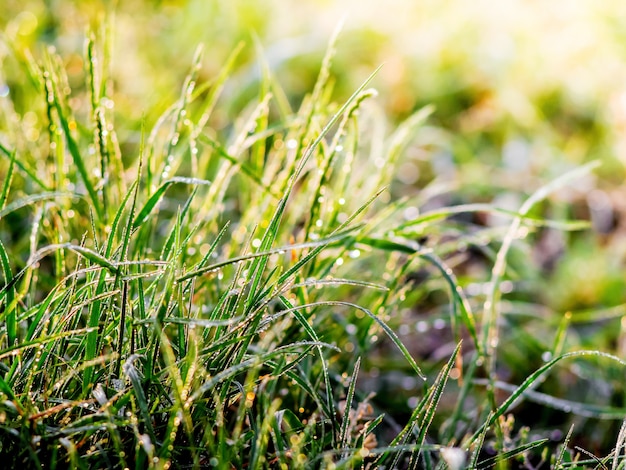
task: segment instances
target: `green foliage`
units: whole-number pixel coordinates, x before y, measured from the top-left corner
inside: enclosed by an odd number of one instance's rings
[[[230,86],[250,48],[237,45],[220,70],[207,77],[203,49],[198,47],[186,77],[163,67],[162,72],[183,85],[179,95],[139,121],[118,111],[108,28],[87,37],[80,81],[64,54],[34,49],[10,33],[2,37],[0,81],[11,76],[9,92],[1,98],[6,117],[0,123],[0,267],[0,456],[13,468],[403,468],[571,468],[623,466],[624,429],[613,439],[624,413],[623,336],[601,331],[603,324],[625,316],[614,284],[599,306],[564,298],[568,279],[561,271],[545,272],[532,261],[533,243],[557,231],[577,240],[590,223],[573,219],[574,206],[559,211],[558,195],[589,175],[599,164],[592,162],[517,191],[518,208],[498,204],[499,188],[484,181],[482,190],[467,174],[451,181],[403,179],[408,151],[418,148],[434,158],[432,145],[417,145],[437,130],[426,123],[439,118],[431,105],[413,111],[389,134],[388,120],[374,104],[378,68],[343,102],[336,103],[332,67],[337,45],[335,33],[312,88],[294,110],[294,90],[284,89],[259,49],[261,72],[253,91]],[[586,441],[579,429],[594,423],[597,442]],[[472,162],[458,160],[458,171],[472,173]],[[262,26],[262,15],[251,8],[248,20]],[[576,420],[564,439],[554,433]],[[599,458],[574,442],[604,451]],[[562,305],[581,311],[560,314]]]

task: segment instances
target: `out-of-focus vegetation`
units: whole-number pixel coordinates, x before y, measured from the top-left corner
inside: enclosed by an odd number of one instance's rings
[[[0,236],[4,282],[27,266],[28,276],[3,290],[3,399],[32,406],[20,419],[59,419],[61,410],[93,399],[95,384],[63,382],[69,397],[48,403],[53,385],[22,372],[10,354],[23,341],[38,341],[32,321],[54,290],[94,308],[64,276],[82,262],[60,256],[41,259],[41,270],[26,265],[43,243],[84,245],[115,263],[123,263],[121,251],[103,252],[114,215],[139,172],[139,155],[153,154],[138,180],[137,210],[148,205],[157,186],[173,176],[224,181],[223,193],[196,191],[216,206],[192,202],[191,189],[174,184],[161,204],[159,222],[146,216],[132,240],[120,230],[119,241],[134,262],[147,258],[169,263],[177,278],[203,264],[199,260],[228,220],[231,225],[215,253],[219,263],[259,248],[268,232],[279,245],[311,242],[328,235],[374,194],[389,185],[367,212],[367,227],[340,241],[292,280],[271,284],[285,267],[272,258],[275,269],[259,283],[277,289],[329,275],[386,285],[389,294],[344,285],[334,290],[306,284],[292,297],[265,292],[273,312],[312,302],[347,301],[374,311],[395,331],[432,385],[462,337],[460,358],[447,372],[449,379],[426,437],[415,425],[408,434],[423,437],[422,445],[454,446],[477,452],[476,462],[539,442],[537,451],[517,452],[520,467],[537,465],[544,447],[554,456],[574,423],[568,450],[578,445],[603,458],[615,447],[625,407],[624,365],[601,359],[559,361],[545,378],[532,375],[560,354],[589,349],[623,358],[626,353],[626,171],[626,4],[618,1],[386,1],[134,1],[4,0],[0,17],[0,181]],[[275,465],[355,465],[344,453],[324,454],[338,444],[323,433],[318,447],[305,440],[317,431],[298,410],[334,401],[341,418],[357,356],[362,356],[353,413],[386,415],[375,433],[381,446],[391,443],[406,423],[426,423],[410,414],[433,397],[375,320],[359,311],[346,314],[331,304],[320,304],[309,319],[320,340],[338,346],[343,352],[327,356],[330,393],[312,358],[293,366],[319,393],[283,392],[284,383],[274,383],[288,413],[269,394],[254,417],[233,389],[262,394],[253,384],[271,369],[280,377],[291,356],[276,354],[236,385],[228,382],[218,396],[235,409],[205,410],[205,416],[233,419],[236,435],[201,438],[190,429],[175,444],[182,449],[210,441],[216,449],[188,453],[199,466],[231,438],[244,450],[271,449]],[[346,142],[333,142],[334,127],[310,162],[323,170],[326,162],[355,167],[352,181],[334,174],[317,182],[308,166],[281,229],[268,228],[271,212],[295,171],[295,158],[302,155],[340,106],[380,64],[384,64],[370,84],[379,96],[358,97],[358,118],[345,124]],[[137,455],[160,456],[154,434],[178,427],[155,419],[168,393],[157,389],[157,372],[140,369],[150,409],[143,409],[139,382],[133,372],[122,378],[119,368],[109,379],[126,381],[127,388],[105,385],[105,401],[119,391],[146,429],[110,419],[114,445],[122,447],[135,432]],[[98,223],[95,206],[80,201],[52,209],[27,198],[49,191],[89,192],[72,163],[70,144],[61,144],[67,134],[76,134],[99,198],[110,199]],[[126,370],[133,370],[134,351],[156,369],[159,335],[123,343],[123,331],[104,327],[100,318],[99,354],[118,352]],[[250,444],[245,433],[270,434],[262,415],[280,410],[286,427],[306,443],[297,451],[314,459],[306,463],[274,447],[289,440]],[[279,336],[265,316],[240,359],[311,338],[292,323],[280,326],[294,338]],[[192,291],[155,281],[154,290],[145,294],[137,280],[146,272],[125,271],[130,306],[151,297],[145,308],[170,317],[158,309],[157,293],[180,294],[178,306],[197,301]],[[600,166],[551,192],[530,208],[508,251],[503,249],[513,217],[532,193],[593,160]],[[518,385],[533,378],[529,393],[480,445],[475,434]],[[219,83],[220,72],[243,41],[204,131],[184,128],[184,112],[196,117]],[[189,221],[201,225],[184,260],[168,252],[189,233],[173,222],[189,196]],[[197,280],[209,307],[225,310],[227,283],[249,278],[234,266],[221,287]],[[310,101],[332,31],[343,20],[328,83]],[[109,189],[96,165],[101,140],[120,161],[109,167],[123,182]],[[71,339],[73,356],[54,359],[88,371],[98,359],[90,347]],[[477,338],[449,299],[449,283],[463,295],[477,322]],[[205,46],[193,79],[199,93],[180,98],[199,43]],[[181,328],[163,368],[186,364]],[[91,34],[97,58],[94,107],[86,40]],[[508,254],[497,296],[490,288],[500,252]],[[71,438],[53,453],[71,460],[84,451]],[[256,314],[254,301],[238,296],[231,314]],[[59,104],[46,105],[45,70],[53,76]],[[203,336],[210,350],[210,340],[232,347],[237,331]],[[187,414],[183,399],[170,407],[195,420],[204,413],[198,406]],[[118,300],[121,287],[118,280],[97,295]],[[75,432],[48,422],[53,440]],[[240,159],[240,176],[222,167],[227,158]],[[344,201],[346,214],[326,206],[332,195]],[[196,305],[197,320],[223,321]],[[48,437],[21,428],[19,437],[26,441]],[[6,409],[3,430],[20,429]],[[10,331],[11,309],[18,309],[19,331]],[[28,383],[40,383],[42,392],[26,399]],[[66,420],[76,427],[87,417],[68,412]],[[414,114],[430,104],[435,107],[424,122]],[[233,366],[224,358],[211,356],[213,368]],[[414,255],[413,246],[433,251],[433,259]],[[26,200],[37,210],[8,210]],[[81,263],[107,267],[93,254]],[[497,304],[497,324],[490,324],[489,307]],[[120,323],[120,310],[110,302],[111,318]],[[341,426],[324,429],[349,440]],[[453,208],[465,204],[483,204],[459,212]],[[56,106],[67,113],[65,130]],[[97,447],[106,441],[80,436]],[[96,132],[100,112],[107,125]],[[334,158],[352,144],[351,154]],[[171,164],[168,150],[182,163]],[[176,147],[181,135],[187,150]],[[154,429],[144,421],[151,412]]]

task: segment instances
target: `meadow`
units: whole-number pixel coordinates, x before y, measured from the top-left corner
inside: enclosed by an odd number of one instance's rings
[[[626,447],[625,361],[626,347],[625,207],[626,71],[622,27],[626,9],[618,2],[488,3],[392,1],[384,13],[372,2],[199,1],[5,1],[0,18],[0,455],[7,468],[124,468],[525,469],[624,468]]]

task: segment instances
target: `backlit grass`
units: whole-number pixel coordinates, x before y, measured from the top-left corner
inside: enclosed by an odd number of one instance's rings
[[[493,202],[452,204],[447,198],[463,185],[435,178],[412,193],[398,185],[408,147],[434,130],[426,124],[437,111],[429,106],[417,110],[399,125],[391,127],[376,105],[376,69],[344,102],[335,102],[331,67],[338,42],[333,37],[312,90],[296,105],[259,53],[260,80],[251,100],[225,92],[240,57],[250,46],[236,48],[217,75],[202,77],[203,47],[198,48],[176,100],[157,118],[146,117],[130,129],[118,128],[107,37],[86,38],[84,84],[70,87],[65,59],[50,50],[31,50],[5,37],[4,74],[13,78],[2,101],[1,135],[0,256],[3,278],[0,294],[0,453],[12,467],[91,468],[435,468],[545,468],[620,467],[624,442],[623,363],[617,352],[569,338],[572,322],[583,324],[585,312],[545,313],[520,285],[538,278],[528,252],[542,230],[570,234],[588,229],[588,224],[567,216],[546,219],[540,207],[593,173],[598,163],[582,165],[524,189],[524,199],[515,210]],[[582,431],[564,426],[563,415],[589,420],[615,451],[575,448]],[[573,398],[558,387],[581,388]],[[419,347],[439,334],[431,351]],[[528,413],[555,413],[528,420]]]

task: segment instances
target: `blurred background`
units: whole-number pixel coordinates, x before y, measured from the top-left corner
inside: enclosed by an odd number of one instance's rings
[[[541,363],[542,348],[533,342],[554,337],[545,325],[556,325],[565,312],[572,312],[571,347],[599,349],[625,357],[624,318],[626,311],[626,184],[626,2],[615,0],[518,0],[485,1],[441,0],[335,1],[237,0],[139,1],[1,0],[0,26],[6,41],[0,41],[0,62],[14,61],[9,43],[28,47],[36,57],[51,45],[61,54],[74,94],[70,105],[78,112],[88,108],[84,71],[85,36],[90,29],[100,38],[108,38],[111,96],[120,143],[126,153],[136,153],[142,116],[151,124],[178,96],[198,43],[206,47],[200,76],[207,81],[216,75],[239,41],[245,44],[212,126],[227,128],[231,117],[258,93],[261,64],[266,61],[294,108],[312,88],[333,30],[344,21],[332,69],[336,102],[344,101],[377,66],[384,65],[372,83],[379,93],[373,112],[384,115],[390,131],[418,108],[432,103],[436,109],[404,155],[393,191],[396,196],[416,193],[437,181],[452,187],[437,203],[441,205],[486,201],[515,211],[532,191],[569,170],[594,159],[602,163],[598,170],[540,206],[535,215],[559,220],[580,219],[589,221],[592,229],[566,233],[545,227],[532,235],[529,250],[511,261],[520,278],[509,300],[510,325],[523,324],[525,329],[508,333],[517,346],[505,352],[506,378],[515,384]],[[578,376],[588,381],[575,392],[577,400],[624,406],[623,372],[615,371],[595,382],[589,369],[569,370],[548,390],[561,397]],[[20,97],[22,75],[5,66],[0,77],[0,98],[11,92],[22,126],[33,128],[30,137],[36,141],[41,124],[28,107],[38,106],[26,92]],[[413,327],[416,313],[409,308],[395,326],[412,325],[400,335],[414,335],[413,353],[430,358],[447,340]],[[480,288],[474,280],[488,275],[489,263],[464,261],[455,272],[470,294]],[[585,445],[610,447],[611,430],[595,426]],[[498,220],[482,220],[475,216],[464,223],[498,225]],[[542,421],[549,424],[564,418],[547,414]]]

